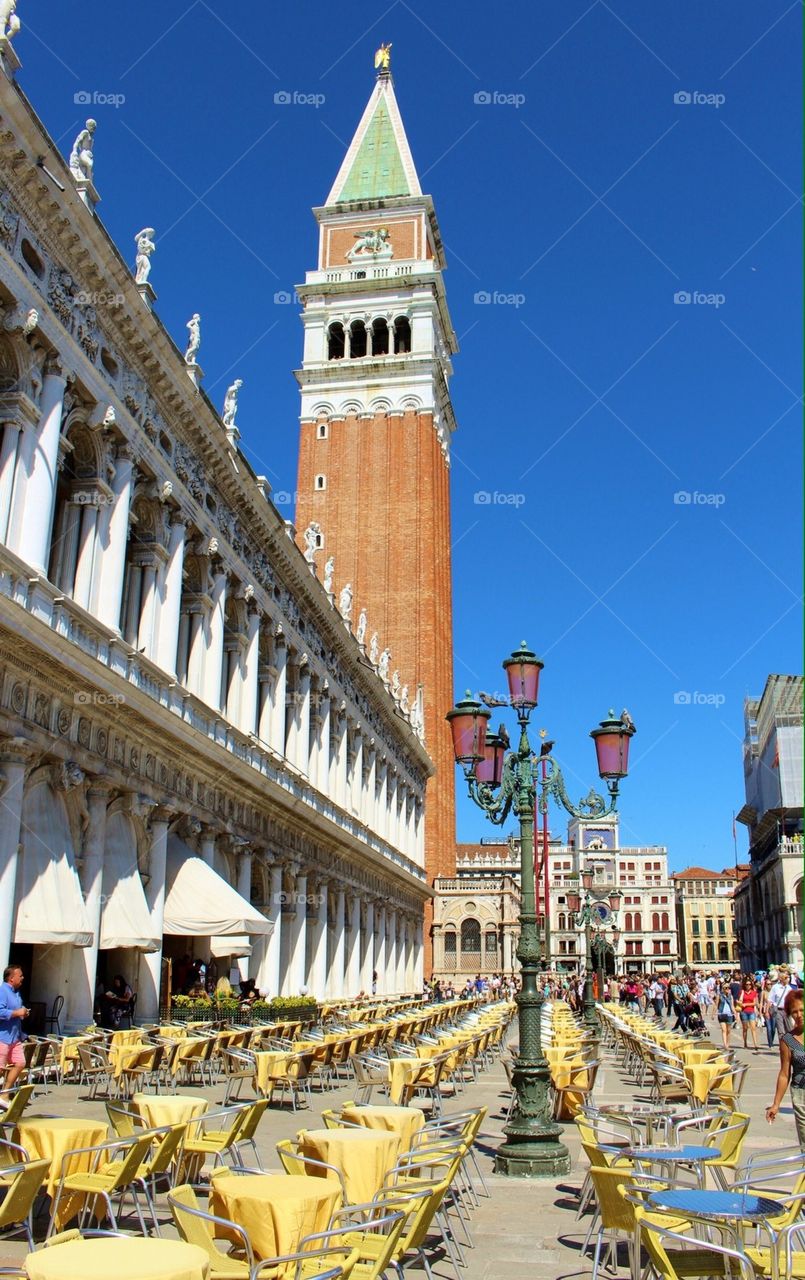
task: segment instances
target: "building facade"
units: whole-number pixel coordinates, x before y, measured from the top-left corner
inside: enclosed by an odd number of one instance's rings
[[[16,84],[17,58],[7,40],[0,50],[0,631],[0,959],[23,963],[28,997],[47,1003],[64,994],[68,1027],[90,1021],[96,981],[122,971],[139,994],[138,1014],[156,1017],[169,962],[188,952],[250,977],[268,994],[352,995],[376,982],[381,993],[420,988],[425,881],[424,808],[426,781],[434,770],[414,718],[366,660],[328,582],[321,582],[242,453],[232,419],[223,420],[204,394],[192,339],[184,359],[153,309],[154,293],[141,267],[134,276],[96,217],[90,129],[81,132],[68,165]]]
[[[577,925],[567,897],[578,890],[580,873],[588,868],[593,874],[593,897],[604,898],[616,885],[623,893],[618,914],[619,937],[608,926],[601,934],[607,972],[671,972],[679,960],[673,880],[669,879],[667,849],[662,846],[620,846],[618,814],[601,819],[572,818],[565,842],[548,837],[548,929],[545,920],[544,866],[541,862],[542,837],[537,835],[538,913],[544,953],[549,967],[559,972],[577,971],[585,967],[586,935]],[[517,837],[457,846],[457,876],[437,878],[434,906],[434,971],[438,977],[480,969],[471,942],[484,937],[483,972],[518,972],[515,953],[519,927],[520,849]],[[487,964],[487,937],[490,957],[498,956],[498,966]],[[490,937],[497,933],[497,949],[493,951]]]
[[[450,444],[455,425],[448,385],[457,344],[447,308],[443,277],[446,262],[433,202],[422,192],[388,69],[382,66],[373,92],[324,206],[314,211],[319,225],[319,262],[297,289],[303,303],[304,353],[298,376],[301,392],[301,425],[296,523],[299,542],[317,544],[321,560],[333,564],[338,587],[349,592],[353,629],[364,654],[402,705],[412,707],[437,770],[429,782],[425,830],[425,866],[428,879],[455,871],[454,758],[445,713],[453,705],[450,504]]]
[[[735,890],[748,873],[748,866],[739,865],[718,872],[699,867],[688,868],[672,875],[676,900],[676,910],[681,962],[688,967],[714,972],[738,964],[739,959],[735,927]]]
[[[762,697],[744,700],[745,733],[743,751],[745,802],[736,819],[747,827],[749,838],[749,875],[736,889],[735,916],[740,960],[745,969],[758,969],[785,962],[800,971],[803,966],[803,853],[803,677],[775,674],[768,676]]]

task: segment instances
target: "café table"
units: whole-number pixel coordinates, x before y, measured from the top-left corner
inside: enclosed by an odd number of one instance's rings
[[[156,1238],[126,1237],[85,1239],[70,1241],[28,1254],[22,1265],[29,1280],[145,1280],[209,1280],[208,1254],[198,1246],[175,1240]]]
[[[785,1212],[786,1206],[778,1200],[749,1193],[738,1193],[720,1190],[707,1190],[692,1188],[669,1188],[652,1192],[648,1197],[650,1207],[677,1212],[686,1217],[694,1217],[709,1221],[744,1222],[754,1225],[779,1216]]]
[[[732,1074],[729,1064],[723,1061],[694,1064],[685,1063],[683,1067],[685,1078],[693,1097],[699,1102],[705,1102],[714,1084],[729,1089],[732,1081]]]
[[[257,1257],[268,1258],[295,1252],[304,1236],[327,1229],[332,1214],[341,1204],[341,1186],[326,1179],[302,1175],[276,1174],[235,1174],[225,1169],[212,1173],[209,1212],[235,1222],[245,1230]]]
[[[665,1145],[625,1147],[618,1154],[633,1160],[636,1166],[658,1167],[667,1171],[665,1175],[667,1181],[672,1182],[677,1171],[684,1166],[691,1166],[702,1190],[706,1173],[706,1162],[720,1158],[721,1154],[717,1148],[698,1145],[670,1146]]]
[[[99,1145],[109,1139],[109,1125],[105,1122],[88,1118],[23,1117],[17,1123],[14,1141],[24,1148],[32,1159],[50,1159],[50,1171],[44,1187],[53,1201],[61,1179],[63,1158],[70,1150]],[[91,1152],[84,1152],[71,1159],[67,1173],[89,1172],[92,1166],[93,1156]],[[76,1211],[76,1198],[63,1196],[57,1226],[62,1226]]]
[[[301,1130],[297,1136],[301,1154],[334,1166],[343,1176],[347,1199],[351,1204],[367,1203],[382,1186],[386,1173],[394,1166],[401,1148],[401,1140],[398,1134],[371,1129],[339,1128],[333,1129],[319,1129]]]
[[[646,1103],[640,1104],[613,1103],[603,1105],[600,1109],[602,1113],[615,1119],[622,1118],[628,1121],[633,1127],[644,1127],[647,1144],[652,1142],[658,1130],[665,1136],[671,1123],[675,1119],[691,1118],[693,1113],[688,1106],[676,1104]]]
[[[396,1058],[390,1059],[388,1064],[389,1096],[391,1102],[396,1105],[401,1102],[405,1087],[415,1081],[426,1087],[434,1083],[436,1067],[430,1064],[429,1060],[416,1058]]]
[[[199,1118],[207,1112],[209,1105],[208,1099],[197,1095],[185,1095],[181,1094],[161,1095],[138,1093],[133,1094],[131,1101],[148,1127],[154,1128],[186,1122]]]
[[[408,1151],[416,1135],[424,1126],[424,1114],[419,1108],[366,1104],[368,1105],[344,1104],[341,1114],[342,1119],[353,1124],[360,1124],[371,1130],[378,1130],[393,1133],[401,1138],[401,1150]]]

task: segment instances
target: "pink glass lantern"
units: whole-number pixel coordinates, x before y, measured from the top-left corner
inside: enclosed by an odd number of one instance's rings
[[[505,751],[505,744],[497,734],[486,736],[483,759],[478,762],[475,771],[476,780],[480,783],[484,783],[493,787],[498,787],[501,783]]]
[[[588,891],[592,888],[594,876],[592,870],[586,869],[581,872],[581,880],[583,888]]]
[[[523,641],[519,649],[514,651],[502,664],[506,673],[511,704],[515,707],[532,708],[538,704],[538,690],[540,673],[544,665]]]
[[[567,902],[569,910],[575,913],[580,910],[580,894],[575,890],[572,889],[568,891],[567,898]]]
[[[609,718],[602,721],[599,726],[591,731],[590,736],[594,739],[597,758],[599,775],[605,779],[617,779],[627,776],[628,770],[629,742],[635,731],[634,726],[614,716],[614,711],[610,710]]]
[[[451,731],[456,761],[461,764],[476,764],[484,759],[487,723],[490,717],[490,711],[473,699],[468,689],[464,698],[446,715]]]
[[[621,903],[622,895],[620,890],[616,888],[609,893],[608,898],[610,907],[614,914],[618,912]]]

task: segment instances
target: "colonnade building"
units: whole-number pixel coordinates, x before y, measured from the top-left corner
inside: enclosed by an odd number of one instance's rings
[[[128,267],[93,211],[98,195],[75,149],[68,165],[16,84],[17,61],[7,40],[0,53],[0,952],[24,965],[27,996],[47,1003],[64,994],[67,1027],[90,1020],[96,981],[122,972],[139,995],[138,1015],[156,1017],[168,961],[188,953],[251,977],[267,994],[355,995],[376,980],[379,993],[418,989],[422,977],[425,786],[434,769],[422,741],[421,723],[366,658],[328,581],[322,581],[238,447],[238,433],[206,399],[194,353],[183,356],[153,310],[154,290]]]

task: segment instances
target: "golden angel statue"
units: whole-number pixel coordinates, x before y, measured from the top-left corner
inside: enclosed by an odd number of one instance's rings
[[[390,66],[391,49],[392,47],[391,43],[387,44],[382,44],[375,54],[374,65],[376,70],[389,70]]]

